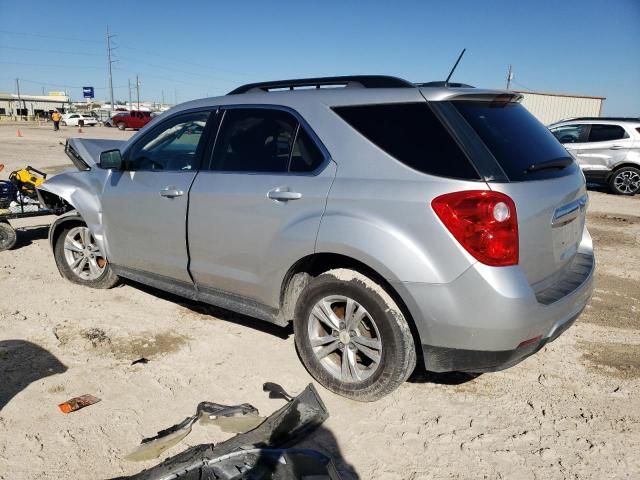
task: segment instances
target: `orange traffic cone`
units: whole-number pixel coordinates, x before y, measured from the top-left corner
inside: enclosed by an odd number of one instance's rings
[[[23,135],[20,129],[17,129],[16,136],[19,137],[23,137]]]

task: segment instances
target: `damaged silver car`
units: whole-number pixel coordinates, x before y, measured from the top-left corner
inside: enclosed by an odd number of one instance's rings
[[[428,371],[493,371],[508,367],[533,354],[572,325],[590,299],[595,265],[591,240],[585,225],[587,198],[584,178],[575,162],[553,135],[520,105],[520,94],[438,83],[418,85],[395,77],[361,76],[294,80],[244,85],[225,96],[187,102],[154,119],[127,142],[71,139],[65,149],[78,170],[53,177],[39,188],[42,203],[68,209],[50,228],[50,240],[60,273],[70,281],[96,288],[110,288],[122,277],[283,326],[293,321],[296,347],[308,371],[329,390],[357,400],[371,401],[390,393],[408,378],[419,359]]]

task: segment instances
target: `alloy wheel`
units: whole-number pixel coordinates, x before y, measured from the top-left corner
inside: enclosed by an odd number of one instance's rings
[[[67,234],[64,240],[64,257],[69,267],[75,275],[84,280],[96,280],[102,275],[105,269],[107,262],[102,253],[89,229],[85,226],[79,226],[70,230]]]
[[[614,179],[614,184],[616,188],[621,192],[629,194],[638,192],[640,189],[640,174],[634,171],[628,170],[618,173]]]
[[[335,378],[343,382],[351,383],[365,380],[375,373],[380,366],[382,355],[382,342],[380,333],[374,319],[364,307],[353,299],[340,295],[330,295],[322,298],[316,303],[311,311],[308,324],[308,336],[313,352],[323,368]]]

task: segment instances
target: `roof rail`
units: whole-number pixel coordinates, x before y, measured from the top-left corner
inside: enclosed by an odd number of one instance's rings
[[[431,82],[417,83],[416,82],[416,86],[421,87],[440,87],[461,88],[476,88],[471,85],[467,84],[454,82],[436,81],[429,81]]]
[[[568,119],[563,121],[574,120],[595,120],[616,121],[632,121],[636,122],[640,121],[640,117],[576,117]]]
[[[414,84],[398,77],[378,75],[362,75],[360,76],[344,76],[295,79],[254,83],[243,85],[229,92],[228,95],[247,93],[252,90],[261,90],[265,92],[272,90],[280,90],[287,89],[292,90],[303,87],[320,89],[322,87],[340,86],[349,87],[372,88],[415,88]]]

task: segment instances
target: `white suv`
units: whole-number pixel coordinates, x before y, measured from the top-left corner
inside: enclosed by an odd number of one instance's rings
[[[640,118],[608,118],[600,117],[588,118],[584,117],[558,122],[549,126],[550,130],[576,160],[584,173],[587,181],[608,184],[614,193],[625,195],[633,195],[640,192]]]

